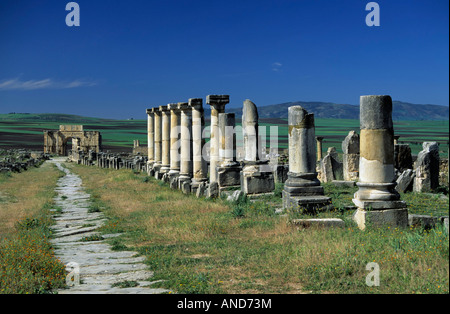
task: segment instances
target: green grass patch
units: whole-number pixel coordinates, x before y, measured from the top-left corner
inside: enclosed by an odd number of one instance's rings
[[[337,229],[322,229],[318,228],[300,229],[290,223],[289,215],[275,215],[275,209],[281,206],[280,193],[283,185],[277,185],[276,196],[267,196],[256,201],[243,197],[234,202],[199,199],[191,195],[185,195],[152,178],[144,180],[146,174],[134,174],[128,170],[110,171],[93,167],[74,166],[73,171],[81,176],[85,185],[105,204],[104,212],[111,220],[108,231],[121,230],[124,234],[114,240],[116,247],[135,250],[146,257],[146,263],[155,274],[154,280],[163,280],[155,285],[179,293],[345,293],[449,293],[449,281],[448,234],[440,227],[427,231],[420,228],[397,229],[388,227],[362,231],[357,228],[351,218],[354,211],[349,209],[355,188],[339,188],[332,185],[324,185],[326,194],[332,197],[335,210],[319,213],[317,217],[336,217],[344,219],[346,227]],[[436,216],[448,213],[448,200],[446,207],[438,198],[422,194],[415,196],[403,195],[413,213],[423,211],[425,205]],[[380,265],[380,287],[370,287],[366,285],[366,265],[373,261]]]

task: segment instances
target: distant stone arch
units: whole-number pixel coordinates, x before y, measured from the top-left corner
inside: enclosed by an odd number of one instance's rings
[[[97,131],[83,131],[83,125],[60,125],[59,131],[44,130],[44,153],[55,154],[62,156],[67,156],[69,151],[68,142],[72,139],[72,150],[83,151],[87,153],[91,150],[97,153],[101,151],[101,134]]]

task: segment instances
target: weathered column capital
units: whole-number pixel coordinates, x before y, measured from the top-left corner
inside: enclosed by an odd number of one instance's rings
[[[160,106],[159,107],[159,111],[161,112],[165,112],[169,111],[168,105],[162,106],[164,105]]]
[[[206,103],[211,106],[216,108],[220,110],[221,109],[223,110],[226,104],[227,104],[230,102],[229,97],[229,95],[208,95],[206,99]]]
[[[203,99],[201,98],[191,98],[190,100],[189,98],[188,104],[192,109],[197,110],[202,110],[203,108]]]
[[[177,111],[179,110],[178,105],[177,103],[171,103],[167,105],[167,109],[171,111]]]
[[[185,110],[191,109],[189,106],[187,102],[180,102],[176,105],[178,106],[177,108],[182,111],[187,111]]]

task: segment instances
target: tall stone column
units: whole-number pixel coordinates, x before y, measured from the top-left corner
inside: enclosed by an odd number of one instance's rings
[[[186,103],[178,103],[178,107],[181,112],[181,162],[180,166],[179,187],[180,189],[184,189],[183,186],[188,182],[189,184],[192,176],[192,118],[192,108]]]
[[[231,186],[240,186],[240,173],[241,169],[240,165],[236,160],[236,145],[235,122],[235,113],[219,113],[219,135],[220,139],[219,144],[219,161],[217,169],[217,180],[219,187],[219,192],[220,192]]]
[[[161,135],[161,140],[162,144],[161,151],[161,167],[160,172],[164,174],[169,172],[170,168],[170,111],[167,106],[160,106],[161,116],[161,126],[162,130]]]
[[[147,128],[148,130],[148,139],[147,143],[148,149],[148,163],[149,167],[153,164],[154,160],[154,114],[152,110],[153,109],[147,109],[146,111],[148,118]]]
[[[189,105],[192,109],[192,132],[193,172],[192,187],[195,189],[199,183],[207,181],[207,164],[205,160],[202,155],[202,150],[204,146],[205,142],[204,138],[202,137],[204,128],[204,112],[201,98],[195,98],[193,99],[189,99]]]
[[[322,154],[323,147],[322,142],[324,138],[325,137],[316,137],[317,145],[317,161],[321,161],[323,157]]]
[[[275,187],[274,175],[269,166],[269,160],[260,160],[258,154],[260,146],[260,141],[258,129],[259,128],[258,119],[259,119],[256,105],[251,100],[245,100],[243,104],[242,126],[244,147],[244,155],[243,168],[240,174],[241,189],[245,194],[254,195],[272,192]]]
[[[210,183],[217,182],[217,168],[219,160],[219,125],[218,120],[219,114],[225,112],[225,105],[229,103],[229,95],[208,95],[206,101],[207,104],[211,106],[211,119],[210,142]]]
[[[167,106],[170,111],[170,126],[171,124],[170,131],[170,169],[169,174],[170,178],[179,176],[180,168],[180,155],[179,151],[180,145],[180,122],[181,112],[178,107],[178,104],[174,103]]]
[[[324,191],[317,177],[316,166],[316,160],[317,160],[315,131],[314,114],[310,114],[300,106],[293,106],[288,108],[288,125],[289,157],[289,169],[288,178],[285,183],[285,187],[283,191],[283,207],[287,209],[291,208],[295,210],[300,210],[310,212],[315,212],[321,208],[331,204],[331,198],[324,196]]]
[[[160,167],[161,165],[162,159],[161,150],[162,144],[161,129],[161,112],[157,106],[156,108],[152,108],[152,112],[154,117],[154,168],[156,167]]]
[[[390,96],[361,96],[360,101],[360,155],[358,191],[355,193],[353,201],[358,208],[354,218],[360,229],[365,229],[368,221],[373,225],[407,226],[408,218],[408,213],[405,202],[400,200],[400,196],[395,189],[394,156],[394,132],[392,118],[392,100]]]

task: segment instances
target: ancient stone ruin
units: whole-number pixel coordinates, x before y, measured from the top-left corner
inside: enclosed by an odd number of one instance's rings
[[[360,111],[360,130],[361,128],[360,143],[359,182],[356,183],[359,189],[355,194],[353,201],[358,208],[353,218],[361,229],[365,229],[368,223],[376,225],[385,224],[404,227],[408,224],[408,212],[406,207],[406,203],[400,200],[400,195],[395,189],[394,148],[394,132],[392,118],[392,100],[390,96],[361,96]]]
[[[392,99],[388,96],[361,96],[360,133],[351,130],[342,143],[342,161],[336,149],[332,146],[322,157],[322,144],[325,137],[316,137],[314,115],[298,105],[288,108],[288,141],[289,149],[284,151],[271,147],[268,154],[264,154],[266,148],[259,130],[259,121],[257,106],[250,100],[243,101],[242,130],[243,146],[238,160],[236,140],[237,130],[235,113],[225,113],[225,106],[230,102],[229,95],[207,95],[206,103],[211,109],[209,143],[205,137],[205,119],[202,98],[191,98],[187,102],[171,103],[165,106],[158,106],[146,110],[148,118],[147,129],[148,139],[147,154],[138,155],[105,153],[93,150],[99,147],[86,140],[82,141],[82,126],[62,127],[63,133],[46,133],[47,151],[65,152],[63,145],[69,137],[76,138],[78,163],[113,169],[131,169],[144,172],[168,183],[171,188],[194,194],[198,197],[215,197],[224,196],[232,200],[243,194],[253,198],[274,192],[276,182],[284,183],[282,202],[284,210],[312,213],[333,208],[330,197],[325,195],[322,183],[341,184],[352,187],[356,184],[358,188],[353,200],[356,211],[353,218],[362,230],[371,224],[376,225],[405,226],[417,217],[409,216],[406,204],[400,198],[400,193],[413,190],[422,192],[433,191],[439,184],[440,173],[445,173],[448,182],[448,163],[446,168],[441,166],[437,143],[424,143],[423,150],[414,162],[409,145],[398,143],[399,136],[394,134],[392,118]],[[328,221],[319,219],[316,223],[342,227],[343,221]],[[296,221],[300,225],[309,225],[312,220]],[[135,146],[142,147],[135,142]]]
[[[101,151],[101,134],[97,131],[84,131],[82,125],[60,125],[59,131],[44,130],[44,153],[50,154],[54,154],[62,156],[67,156],[70,150],[75,151],[81,151],[85,153],[92,151],[97,153]],[[68,143],[71,139],[72,143],[72,147],[68,147]]]
[[[325,196],[324,191],[317,177],[316,166],[316,147],[314,115],[309,113],[300,106],[294,106],[289,108],[288,122],[289,142],[289,170],[288,177],[283,192],[283,206],[286,210],[290,208],[297,209],[306,209],[306,211],[315,211],[331,204],[331,198]]]

